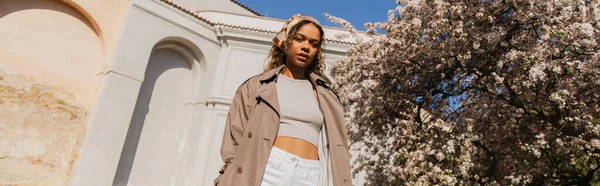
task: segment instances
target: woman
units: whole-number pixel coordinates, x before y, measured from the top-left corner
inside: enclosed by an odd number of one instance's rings
[[[328,81],[323,74],[325,68],[323,52],[324,32],[318,21],[311,17],[298,14],[289,19],[274,40],[274,44],[270,52],[270,62],[264,72],[247,80],[237,90],[228,114],[222,144],[221,154],[225,164],[219,172],[219,176],[215,181],[215,185],[224,186],[278,186],[282,185],[307,186],[340,186],[351,185],[348,145],[342,105],[337,96],[328,86]]]

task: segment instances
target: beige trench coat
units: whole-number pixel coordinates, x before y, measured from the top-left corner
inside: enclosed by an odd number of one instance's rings
[[[227,118],[221,149],[221,155],[225,164],[219,172],[219,176],[214,181],[215,185],[224,186],[259,186],[272,148],[277,134],[280,122],[280,111],[276,88],[277,77],[282,67],[280,67],[250,78],[239,87],[233,99]],[[319,106],[324,116],[325,124],[320,136],[319,145],[319,158],[322,163],[321,174],[321,186],[351,186],[351,182],[347,130],[345,125],[343,108],[336,94],[330,89],[325,80],[313,73],[308,77],[316,90]]]

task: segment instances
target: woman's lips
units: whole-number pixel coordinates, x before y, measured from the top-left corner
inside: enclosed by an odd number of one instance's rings
[[[300,55],[298,57],[297,55],[297,59],[300,61],[305,62],[308,60],[306,57]]]
[[[304,54],[298,54],[297,57],[297,59],[303,62],[309,61],[308,60],[308,55]]]

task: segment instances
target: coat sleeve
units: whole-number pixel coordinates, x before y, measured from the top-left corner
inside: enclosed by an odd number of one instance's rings
[[[225,172],[233,160],[235,154],[240,144],[240,141],[247,126],[247,122],[256,100],[251,87],[253,83],[248,79],[239,87],[234,96],[230,107],[228,113],[224,130],[221,147],[221,156],[224,164],[219,171],[219,176],[215,180],[215,185],[217,185],[221,177]]]

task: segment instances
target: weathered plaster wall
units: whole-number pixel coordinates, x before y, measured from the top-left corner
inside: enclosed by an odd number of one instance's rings
[[[68,185],[74,162],[77,158],[79,147],[86,131],[86,123],[87,119],[85,109],[77,105],[75,101],[61,89],[56,87],[42,84],[34,83],[29,79],[19,75],[7,73],[0,69],[0,185]]]
[[[102,81],[102,75],[106,71],[107,62],[114,51],[124,17],[126,8],[129,4],[127,0],[94,1],[88,0],[63,1],[55,0],[31,0],[9,1],[3,0],[0,9],[0,60],[0,64],[18,73],[32,78],[36,81],[42,82],[61,87],[69,91],[84,108],[92,108],[97,96],[98,88]]]
[[[131,6],[129,0],[13,0],[0,0],[0,185],[69,185],[75,164],[79,156],[79,150],[87,131],[87,126],[102,83],[108,62],[113,55],[120,35],[127,7]]]

